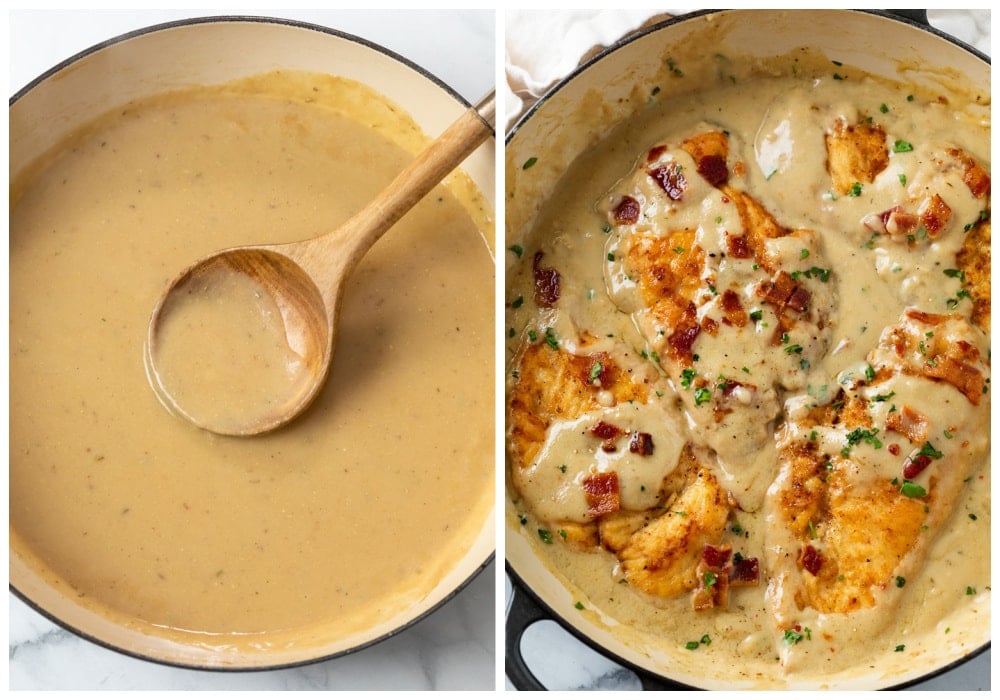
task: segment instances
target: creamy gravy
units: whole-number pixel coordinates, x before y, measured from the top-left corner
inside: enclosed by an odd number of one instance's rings
[[[927,521],[938,531],[928,549],[902,563],[906,586],[885,592],[876,608],[849,615],[814,615],[805,626],[828,633],[832,642],[784,644],[774,641],[774,609],[782,584],[773,577],[783,552],[796,550],[771,527],[765,498],[778,476],[778,446],[796,430],[795,416],[801,407],[830,404],[839,387],[858,383],[884,328],[898,324],[905,308],[915,306],[937,314],[972,313],[953,272],[965,225],[975,223],[987,204],[970,195],[958,172],[937,167],[946,148],[957,145],[989,169],[989,115],[980,105],[938,104],[935,95],[910,95],[908,89],[858,77],[841,81],[826,70],[815,78],[772,78],[733,88],[725,84],[649,107],[576,160],[529,230],[516,233],[518,261],[508,270],[508,358],[514,371],[518,354],[544,334],[564,351],[591,353],[616,347],[619,364],[652,366],[665,352],[623,263],[625,235],[609,224],[609,214],[627,192],[639,198],[643,221],[671,215],[671,227],[696,229],[693,240],[713,255],[712,278],[691,281],[705,298],[731,286],[752,289],[759,281],[754,261],[726,258],[726,236],[740,225],[733,204],[695,175],[695,164],[680,149],[666,149],[659,164],[674,162],[689,176],[683,202],[664,213],[663,197],[635,195],[656,185],[637,168],[657,144],[677,143],[705,129],[724,129],[730,140],[730,161],[743,160],[740,182],[792,235],[767,241],[768,255],[779,267],[798,270],[812,295],[815,326],[800,324],[775,355],[758,339],[772,334],[776,321],[767,309],[738,333],[702,334],[695,345],[698,371],[710,379],[750,377],[762,390],[717,422],[679,374],[665,367],[649,384],[655,407],[628,408],[636,424],[665,412],[661,426],[642,428],[667,448],[664,460],[635,460],[622,470],[580,436],[601,419],[636,428],[604,407],[576,419],[576,441],[564,436],[574,425],[556,419],[531,465],[510,465],[511,526],[520,529],[580,601],[580,612],[644,655],[664,674],[697,664],[713,682],[796,686],[881,675],[906,666],[905,658],[932,647],[970,650],[988,636],[990,569],[989,397],[974,407],[952,387],[898,377],[866,389],[879,422],[893,404],[875,398],[892,395],[928,414],[935,445],[949,444],[949,466],[967,483]],[[716,475],[741,506],[731,518],[726,537],[742,555],[760,557],[764,570],[759,587],[733,589],[728,609],[693,613],[689,596],[653,600],[629,589],[611,552],[561,546],[553,523],[583,522],[581,474],[618,469],[623,505],[631,489],[660,482],[684,441],[711,451]],[[822,136],[841,118],[852,124],[870,114],[885,126],[889,142],[903,141],[912,146],[891,154],[887,169],[851,197],[832,192]],[[930,190],[947,191],[954,214],[948,231],[933,241],[904,246],[873,234],[862,222],[907,197],[917,199]],[[534,252],[561,275],[559,301],[550,309],[535,304]],[[862,443],[856,453],[881,479],[898,472],[901,458]],[[835,454],[844,448],[844,433],[818,431],[814,438]],[[988,332],[971,336],[988,358]],[[582,351],[575,343],[581,334],[598,340]],[[508,390],[519,380],[508,371]],[[707,634],[712,644],[697,644]]]
[[[276,73],[217,88],[196,89],[127,105],[86,128],[12,185],[10,229],[10,515],[12,552],[35,564],[50,583],[112,620],[189,644],[222,650],[323,644],[359,633],[418,603],[471,547],[493,504],[494,372],[492,225],[482,196],[459,174],[419,203],[364,257],[346,292],[338,346],[328,385],[304,416],[276,433],[252,439],[218,437],[166,412],[150,388],[142,364],[149,313],[166,284],[192,261],[216,249],[247,243],[301,240],[332,229],[354,213],[396,175],[428,140],[400,110],[361,85],[327,76]],[[286,347],[275,347],[277,366],[288,360]]]
[[[306,391],[313,377],[306,362],[305,349],[295,347],[280,309],[270,293],[247,275],[227,269],[213,269],[210,273],[181,283],[160,317],[155,348],[146,348],[150,372],[156,371],[156,378],[149,377],[155,391],[162,392],[165,406],[192,420],[194,424],[232,433],[270,417],[275,408],[286,405]]]

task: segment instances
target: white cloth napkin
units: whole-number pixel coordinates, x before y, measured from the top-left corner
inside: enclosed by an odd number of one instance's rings
[[[505,63],[507,82],[505,100],[505,113],[508,127],[554,83],[572,71],[592,48],[610,45],[641,26],[654,16],[682,14],[691,10],[675,9],[620,9],[616,10],[509,10],[505,21],[506,51]]]
[[[692,11],[688,8],[647,10],[638,9],[594,10],[511,10],[507,12],[505,25],[506,47],[506,76],[505,113],[508,129],[517,118],[556,82],[571,72],[593,48],[611,45],[657,15],[677,15]],[[990,10],[928,10],[930,24],[969,43],[985,53],[990,55]]]

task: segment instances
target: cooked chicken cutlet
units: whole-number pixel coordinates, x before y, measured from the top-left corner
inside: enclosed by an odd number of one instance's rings
[[[684,431],[656,400],[654,391],[667,388],[648,362],[629,362],[629,351],[605,341],[610,350],[595,350],[587,340],[580,340],[574,353],[558,343],[526,342],[517,356],[509,397],[508,431],[512,483],[534,514],[566,543],[584,548],[598,545],[597,520],[624,511],[644,511],[659,505],[661,485],[675,469],[684,441]]]
[[[767,593],[779,638],[808,626],[814,635],[832,634],[838,617],[867,611],[849,625],[874,625],[891,614],[906,578],[919,572],[929,542],[952,514],[969,472],[988,448],[989,436],[969,430],[974,412],[988,411],[989,368],[986,336],[960,315],[935,315],[908,308],[898,323],[886,329],[869,355],[863,379],[843,379],[840,395],[829,405],[817,406],[807,397],[791,405],[778,439],[781,470],[767,497],[768,521],[767,565],[772,579]],[[793,665],[796,653],[809,653],[796,645],[779,644],[785,662]]]
[[[864,121],[853,125],[840,118],[825,136],[828,170],[831,176],[835,192],[840,195],[848,195],[859,185],[872,182],[889,164],[889,152],[884,129],[876,123]]]
[[[660,514],[646,524],[630,523],[642,526],[625,539],[619,530],[622,523],[613,521],[600,526],[602,544],[616,553],[621,563],[621,571],[629,584],[644,593],[666,599],[698,588],[697,568],[706,546],[721,542],[731,508],[728,497],[708,468],[697,461],[690,449],[685,449],[679,468],[685,482],[680,490],[672,493]]]
[[[727,467],[738,491],[761,491],[756,469],[742,462],[771,440],[768,423],[780,413],[780,392],[803,388],[808,369],[823,357],[829,341],[829,318],[835,306],[835,296],[821,248],[813,231],[784,228],[759,202],[738,186],[744,166],[723,130],[700,130],[678,144],[661,144],[650,149],[642,165],[609,196],[607,212],[612,229],[606,274],[616,305],[632,315],[650,350],[671,379],[693,424]]]

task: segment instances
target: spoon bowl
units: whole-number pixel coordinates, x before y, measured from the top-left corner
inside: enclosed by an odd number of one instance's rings
[[[329,373],[334,351],[343,291],[350,274],[367,251],[400,218],[494,132],[495,103],[493,91],[449,127],[364,208],[336,230],[316,238],[288,244],[243,246],[218,251],[192,264],[172,281],[154,307],[145,344],[146,372],[154,392],[168,410],[209,431],[225,435],[248,436],[275,430],[302,413],[319,393]]]

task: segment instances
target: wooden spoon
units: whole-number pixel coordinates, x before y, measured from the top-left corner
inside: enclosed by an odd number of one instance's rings
[[[372,245],[396,222],[494,132],[495,96],[492,91],[448,128],[364,208],[336,230],[313,239],[287,244],[241,246],[216,252],[187,268],[168,286],[153,310],[145,346],[145,365],[152,388],[167,409],[182,416],[202,428],[220,434],[246,436],[272,431],[300,414],[318,394],[328,375],[335,345],[343,293],[350,274]],[[278,387],[277,394],[259,405],[242,406],[224,417],[213,411],[189,411],[172,388],[169,373],[164,373],[164,346],[164,327],[185,313],[184,303],[194,290],[210,287],[225,275],[245,276],[280,313],[285,342],[296,360],[300,378]],[[190,377],[189,383],[198,383],[198,377]],[[217,342],[207,337],[205,343]]]

